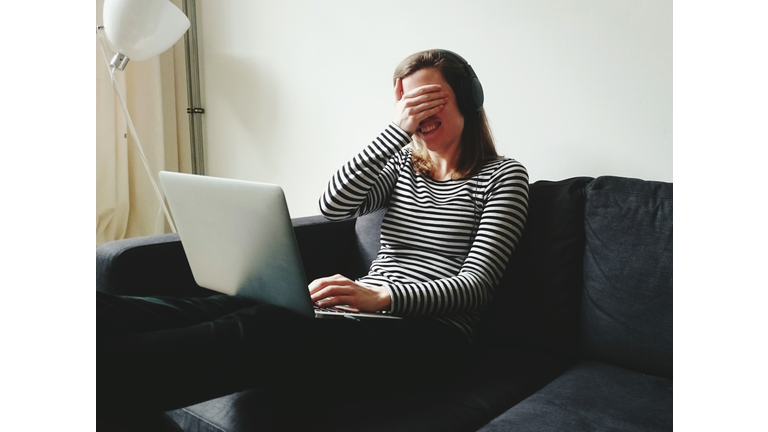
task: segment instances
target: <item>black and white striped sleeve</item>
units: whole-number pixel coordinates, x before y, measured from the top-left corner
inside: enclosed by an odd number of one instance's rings
[[[366,214],[386,206],[397,178],[397,173],[403,161],[401,151],[411,140],[410,136],[394,124],[390,124],[372,143],[345,165],[333,176],[319,202],[320,211],[329,220],[341,220]]]
[[[400,284],[392,284],[388,286],[392,295],[393,313],[400,316],[422,315],[439,316],[480,309],[491,300],[494,290],[502,276],[508,261],[521,236],[527,216],[528,202],[528,177],[526,169],[516,161],[508,159],[492,173],[484,195],[484,204],[476,234],[459,272],[456,276],[423,282]]]

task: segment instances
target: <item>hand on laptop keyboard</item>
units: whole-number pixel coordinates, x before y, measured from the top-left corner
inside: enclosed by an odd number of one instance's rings
[[[308,287],[313,301],[318,303],[319,306],[324,307],[340,306],[351,307],[357,311],[372,312],[387,310],[389,309],[391,302],[388,289],[382,286],[373,286],[355,282],[341,275],[327,277],[314,280]]]

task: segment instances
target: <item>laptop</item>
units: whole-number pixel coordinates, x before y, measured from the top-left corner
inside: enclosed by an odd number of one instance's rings
[[[162,171],[159,175],[174,221],[195,280],[198,285],[224,294],[241,296],[261,302],[281,306],[307,317],[324,318],[336,317],[401,319],[384,313],[351,312],[341,307],[319,308],[312,302],[298,247],[283,190],[277,185]]]

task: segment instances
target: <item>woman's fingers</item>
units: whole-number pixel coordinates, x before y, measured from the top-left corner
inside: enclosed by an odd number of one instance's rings
[[[438,106],[444,105],[448,102],[448,98],[440,98],[426,101],[417,104],[406,108],[405,111],[408,115],[413,116],[417,116],[427,110],[434,108]]]
[[[308,287],[311,295],[319,290],[329,285],[343,283],[344,281],[351,282],[349,279],[341,275],[337,274],[337,275],[321,278],[317,279],[310,283]]]
[[[416,107],[426,105],[442,104],[446,103],[448,99],[446,94],[442,92],[432,92],[415,97],[411,98],[404,98],[403,106],[408,107]]]
[[[447,95],[443,92],[431,92],[429,93],[423,94],[412,97],[408,97],[404,96],[401,102],[404,109],[411,108],[419,108],[426,109],[439,104],[445,104],[448,100]]]
[[[309,286],[312,301],[316,303],[320,306],[327,307],[339,305],[346,305],[358,310],[365,311],[375,311],[389,306],[390,299],[386,288],[369,286],[358,284],[340,275],[337,275],[329,277],[316,279]]]
[[[434,85],[429,85],[421,86],[411,90],[407,93],[403,94],[403,97],[410,98],[418,96],[429,93],[440,92],[443,86],[436,84],[432,84]],[[400,92],[402,92],[402,81],[398,79],[400,84]]]
[[[447,94],[443,92],[441,85],[434,84],[418,87],[401,96],[396,105],[396,115],[395,123],[408,133],[411,134],[415,133],[421,121],[440,111],[444,105],[448,102]],[[396,88],[402,88],[402,82],[398,80],[396,83]]]
[[[443,110],[445,106],[445,102],[437,102],[436,104],[432,103],[412,109],[412,111],[408,110],[408,122],[401,126],[405,131],[412,134],[417,131],[421,122]]]
[[[330,297],[338,298],[339,297],[348,297],[355,294],[356,288],[356,284],[347,278],[338,274],[333,276],[317,279],[310,283],[309,288],[311,298],[313,302],[320,302],[326,300]],[[338,304],[345,304],[343,303],[335,303]]]
[[[352,298],[344,296],[340,296],[336,297],[329,297],[322,300],[316,302],[318,306],[323,307],[345,306],[349,306],[349,304],[353,302]]]
[[[334,305],[336,309],[342,310],[348,312],[357,313],[361,312],[360,310],[343,304],[339,304],[341,305]]]
[[[443,110],[445,106],[446,105],[442,104],[433,107],[429,109],[422,111],[418,117],[417,118],[419,122]]]
[[[321,301],[330,297],[350,296],[354,294],[354,288],[346,286],[329,286],[322,289],[311,295],[312,301],[316,302]]]

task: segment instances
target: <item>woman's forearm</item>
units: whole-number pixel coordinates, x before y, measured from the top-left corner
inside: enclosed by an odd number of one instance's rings
[[[398,165],[402,162],[396,159],[399,153],[410,141],[409,135],[394,125],[389,125],[372,143],[345,165],[333,176],[319,202],[320,211],[327,218],[331,220],[340,220],[368,213],[385,206],[396,180]]]

